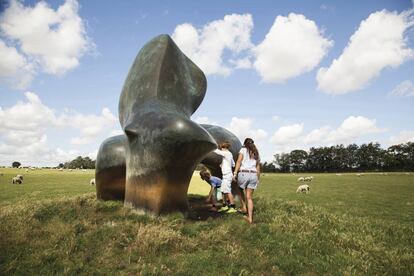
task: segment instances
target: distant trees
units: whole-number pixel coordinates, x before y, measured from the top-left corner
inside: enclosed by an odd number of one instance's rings
[[[85,157],[79,156],[73,160],[69,162],[64,163],[64,164],[59,164],[59,167],[61,167],[61,165],[63,165],[64,168],[70,169],[74,169],[78,168],[83,169],[94,169],[95,167],[95,160],[93,160],[88,157]]]
[[[265,163],[266,167],[262,163],[262,171],[297,172],[341,172],[364,171],[414,171],[414,143],[410,142],[391,146],[387,149],[382,149],[379,143],[371,143],[359,145],[351,144],[347,146],[342,145],[337,145],[329,147],[311,147],[308,152],[301,150],[294,150],[289,153],[275,154],[273,163]],[[271,165],[275,165],[274,169]]]
[[[12,167],[15,168],[17,168],[21,166],[21,163],[17,161],[15,161],[12,163]]]

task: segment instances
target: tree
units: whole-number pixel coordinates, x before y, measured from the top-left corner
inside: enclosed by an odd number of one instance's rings
[[[87,157],[78,156],[73,160],[69,162],[66,162],[64,165],[65,168],[74,169],[78,168],[83,169],[94,169],[95,167],[95,161],[90,159],[91,158]]]
[[[21,166],[21,163],[17,161],[15,161],[12,163],[12,167],[15,168],[17,168]]]
[[[275,157],[275,164],[277,164],[282,172],[290,172],[290,155],[285,153],[281,153],[283,154],[277,154],[273,157]]]
[[[290,164],[294,172],[300,172],[305,171],[306,167],[306,163],[308,155],[308,154],[306,151],[302,150],[292,150],[290,154]]]

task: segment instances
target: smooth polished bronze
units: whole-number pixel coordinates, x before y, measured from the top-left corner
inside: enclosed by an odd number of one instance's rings
[[[221,141],[219,127],[211,126],[200,126],[189,118],[200,105],[205,95],[207,82],[203,72],[188,58],[180,50],[168,35],[160,35],[145,45],[138,54],[124,84],[119,103],[119,119],[125,135],[116,136],[105,140],[101,146],[97,157],[96,180],[97,197],[104,200],[113,199],[124,200],[124,205],[155,214],[168,213],[178,211],[186,214],[188,208],[187,197],[188,186],[196,165],[209,153],[217,147],[216,140]],[[235,148],[240,148],[241,142],[237,140]],[[215,159],[211,167],[217,165]],[[204,164],[210,164],[205,159]]]

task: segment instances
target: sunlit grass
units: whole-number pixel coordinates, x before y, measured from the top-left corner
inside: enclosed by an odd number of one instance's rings
[[[11,177],[23,170],[0,169],[5,175],[0,178],[0,274],[34,274],[38,275],[59,274],[120,274],[243,275],[253,274],[258,275],[300,274],[355,275],[414,275],[414,224],[413,220],[414,174],[369,174],[359,177],[354,174],[313,174],[310,195],[295,194],[298,175],[265,174],[261,179],[259,190],[255,195],[256,209],[255,218],[256,224],[250,226],[238,215],[230,215],[199,221],[187,220],[178,215],[158,217],[138,214],[124,207],[121,202],[102,202],[95,199],[94,187],[88,184],[93,175],[93,171],[82,171],[64,172],[44,170],[24,173],[24,185],[11,185]],[[195,175],[189,189],[190,194],[207,194],[210,187]]]

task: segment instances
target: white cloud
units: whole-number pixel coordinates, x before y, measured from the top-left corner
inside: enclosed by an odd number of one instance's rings
[[[192,25],[188,23],[181,24],[176,27],[172,35],[174,40],[183,52],[197,64],[207,75],[211,74],[228,75],[235,68],[244,68],[248,66],[248,62],[244,57],[240,59],[236,57],[244,50],[250,49],[252,46],[250,39],[251,33],[253,26],[253,20],[250,14],[233,14],[227,15],[222,19],[210,22],[198,30]],[[233,57],[231,58],[232,62],[223,59],[225,49],[230,51]]]
[[[56,10],[53,10],[47,3],[42,1],[37,3],[34,7],[24,6],[20,1],[12,0],[9,6],[0,17],[0,29],[2,33],[7,39],[13,43],[15,47],[5,47],[0,44],[0,51],[8,50],[7,61],[2,61],[2,66],[7,66],[16,72],[27,71],[24,75],[18,74],[18,78],[23,79],[19,83],[21,88],[27,87],[30,82],[34,69],[39,67],[47,73],[61,75],[79,65],[79,60],[85,52],[93,48],[93,44],[87,36],[84,24],[78,13],[78,2],[75,0],[68,0]],[[0,65],[0,77],[3,68]]]
[[[264,139],[268,136],[267,132],[262,129],[260,129],[254,128],[254,120],[250,118],[244,118],[232,117],[229,127],[225,127],[234,134],[243,142],[245,138],[252,138],[256,143],[260,143],[260,141]]]
[[[348,44],[339,57],[333,61],[331,65],[327,68],[320,68],[317,75],[318,88],[326,93],[336,95],[343,94],[362,89],[373,79],[378,76],[383,69],[388,67],[395,68],[414,56],[412,51],[407,44],[406,32],[414,23],[411,15],[412,11],[400,13],[390,12],[386,10],[382,10],[371,14],[368,18],[362,21],[357,31],[352,35]]]
[[[304,15],[291,13],[287,17],[281,16],[277,16],[273,25],[263,41],[253,50],[256,59],[253,65],[265,82],[273,82],[278,83],[299,75],[310,71],[318,65],[321,60],[326,54],[329,48],[333,45],[333,41],[329,40],[323,36],[323,32],[318,27],[314,21],[307,19]]]
[[[18,51],[13,47],[8,47],[0,38],[0,57],[1,55],[0,64],[0,79],[5,81],[9,83],[14,87],[18,89],[22,89],[26,88],[31,81],[33,77],[33,66],[29,63],[25,57],[18,53]]]
[[[307,150],[313,146],[329,146],[339,144],[344,144],[355,143],[359,139],[371,134],[380,133],[386,131],[386,130],[377,126],[375,119],[371,119],[361,116],[350,116],[342,122],[340,126],[336,129],[326,125],[312,130],[306,134],[304,131],[304,124],[293,124],[281,127],[277,130],[271,138],[270,141],[273,145],[276,152],[289,152],[295,149],[302,149]]]
[[[390,145],[394,145],[409,142],[414,142],[414,131],[407,131],[406,130],[399,132],[397,135],[393,136],[390,137],[389,142]]]
[[[396,86],[389,94],[389,96],[406,97],[414,96],[414,84],[409,80],[405,80]]]
[[[377,127],[375,119],[369,119],[365,117],[361,116],[350,116],[345,119],[338,129],[332,131],[327,135],[326,141],[332,143],[348,143],[352,142],[357,138],[369,134],[378,133],[386,130],[378,127]]]
[[[322,126],[324,127],[318,128],[313,130],[305,136],[303,140],[305,144],[312,145],[317,144],[321,142],[326,138],[329,133],[331,129],[329,126]]]
[[[302,123],[300,124],[294,124],[286,126],[283,126],[278,129],[271,138],[271,140],[270,140],[273,144],[282,145],[290,143],[295,142],[297,138],[299,138],[303,131],[304,124]]]
[[[1,163],[8,162],[13,159],[18,159],[30,163],[34,163],[51,164],[64,161],[79,154],[79,150],[73,150],[65,151],[59,148],[51,148],[48,141],[46,132],[54,128],[61,128],[68,127],[79,131],[82,136],[78,137],[72,138],[71,142],[75,145],[81,145],[96,142],[99,135],[109,134],[115,130],[117,124],[117,119],[108,108],[103,108],[101,115],[85,114],[73,111],[65,111],[59,114],[54,110],[44,104],[36,94],[32,92],[25,92],[26,101],[21,101],[10,107],[4,109],[0,106],[0,157]]]

